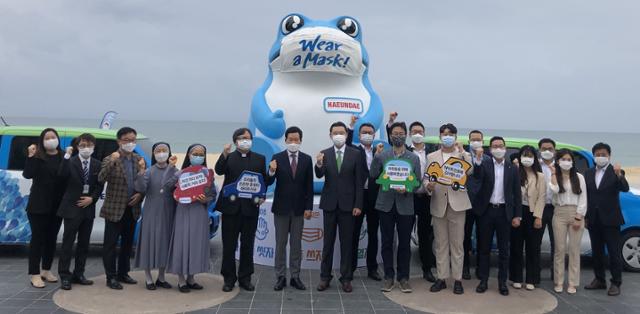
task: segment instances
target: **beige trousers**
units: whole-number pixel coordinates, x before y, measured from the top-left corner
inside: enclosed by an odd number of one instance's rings
[[[438,279],[444,280],[451,277],[455,280],[461,280],[463,267],[464,255],[464,240],[466,211],[454,211],[448,204],[444,217],[440,218],[436,217],[432,217],[432,222],[434,233],[434,240],[437,274]]]
[[[560,286],[564,284],[565,261],[565,254],[569,254],[568,277],[568,282],[569,286],[578,287],[580,283],[580,251],[581,241],[584,229],[584,219],[580,223],[580,228],[576,231],[573,226],[575,219],[577,206],[560,206],[555,208],[552,222],[554,237],[555,248],[554,257],[554,281],[556,286]],[[568,249],[567,246],[567,237],[568,239]]]

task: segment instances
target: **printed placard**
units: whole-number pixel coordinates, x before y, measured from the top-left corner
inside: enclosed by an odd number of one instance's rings
[[[450,157],[442,166],[437,162],[433,162],[426,168],[424,176],[431,182],[436,182],[443,185],[451,186],[453,190],[466,190],[467,174],[472,165],[463,159],[455,157]]]
[[[404,189],[408,192],[412,192],[414,188],[419,187],[421,183],[415,176],[412,164],[410,160],[402,159],[391,159],[384,163],[382,175],[375,181],[381,185],[383,191],[387,191],[390,189],[399,190]]]
[[[176,188],[173,195],[175,200],[183,204],[188,204],[196,201],[197,196],[205,194],[206,189],[210,187],[213,181],[213,172],[212,170],[200,165],[194,165],[196,166],[191,166],[183,170],[180,175],[176,184]]]

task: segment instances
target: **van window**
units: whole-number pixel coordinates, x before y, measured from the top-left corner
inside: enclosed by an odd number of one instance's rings
[[[37,136],[15,136],[12,140],[10,148],[8,165],[7,170],[23,170],[27,156],[27,151],[28,147],[32,144],[37,144],[39,137]]]
[[[101,161],[106,157],[108,156],[117,150],[118,150],[118,145],[116,141],[117,140],[107,139],[97,139],[94,151],[93,157]]]

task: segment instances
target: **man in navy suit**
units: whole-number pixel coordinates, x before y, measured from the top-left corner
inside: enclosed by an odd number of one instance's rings
[[[620,226],[625,223],[621,210],[619,198],[619,192],[629,192],[629,185],[619,164],[614,166],[610,164],[611,147],[604,143],[597,143],[592,150],[596,166],[585,171],[585,178],[587,189],[588,207],[586,217],[586,221],[589,232],[592,247],[595,278],[585,289],[592,290],[607,288],[605,270],[606,259],[605,252],[605,245],[608,253],[610,271],[612,277],[608,295],[615,296],[620,295],[620,286],[622,282],[622,262]]]
[[[303,218],[307,219],[311,218],[313,203],[313,169],[311,157],[299,150],[302,140],[302,130],[295,126],[291,126],[285,132],[285,141],[287,148],[283,151],[274,155],[270,163],[266,183],[270,185],[276,182],[272,211],[274,215],[274,219],[276,239],[275,258],[276,283],[273,290],[280,291],[286,286],[286,249],[288,241],[290,248],[289,261],[291,278],[290,285],[299,290],[306,290],[305,286],[299,278],[302,254],[301,245],[304,222]]]
[[[472,210],[476,216],[480,270],[480,283],[476,289],[477,293],[483,293],[487,290],[490,265],[490,254],[494,232],[497,238],[499,253],[499,268],[498,283],[500,295],[509,295],[508,287],[506,283],[509,269],[509,244],[511,227],[519,227],[522,215],[522,200],[519,175],[517,168],[506,157],[506,142],[502,137],[496,136],[490,139],[491,160],[479,160],[474,156],[474,162],[477,166],[474,171],[480,185]]]

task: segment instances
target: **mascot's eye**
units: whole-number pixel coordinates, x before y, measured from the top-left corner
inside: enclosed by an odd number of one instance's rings
[[[284,19],[282,23],[281,28],[282,33],[286,35],[296,30],[301,28],[304,24],[304,21],[302,17],[298,15],[290,15]]]
[[[359,29],[358,25],[356,21],[352,19],[347,17],[348,18],[343,18],[338,22],[337,27],[342,31],[348,35],[352,37],[356,37],[358,35]]]

